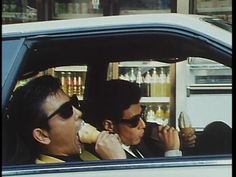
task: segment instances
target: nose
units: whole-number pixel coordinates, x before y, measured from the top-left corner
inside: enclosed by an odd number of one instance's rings
[[[144,129],[146,126],[145,121],[144,123],[143,119],[140,119],[139,124],[139,129]]]
[[[74,117],[75,121],[79,121],[77,120],[82,119],[82,112],[76,108],[73,107],[74,115],[75,113]]]

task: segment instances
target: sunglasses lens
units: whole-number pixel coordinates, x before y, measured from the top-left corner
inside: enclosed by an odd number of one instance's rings
[[[123,123],[130,125],[130,127],[132,127],[133,128],[138,126],[141,116],[139,115],[137,115],[135,116],[130,119],[121,119],[120,122]]]
[[[131,119],[130,125],[133,127],[137,127],[138,124],[140,120],[140,116],[138,115],[139,116],[135,116],[135,117]]]
[[[69,104],[65,104],[60,110],[58,114],[63,118],[66,119],[72,116],[73,114],[73,109],[72,105],[68,103]]]
[[[70,100],[72,105],[76,108],[79,109],[79,105],[80,107],[79,102],[79,101],[76,95],[72,95],[74,96],[71,96]]]
[[[48,115],[48,119],[49,119],[56,115],[57,114],[59,114],[62,118],[66,119],[72,116],[73,114],[73,109],[72,105],[73,106],[77,109],[79,109],[80,105],[79,106],[79,101],[76,95],[74,95],[69,99],[71,100],[65,103],[57,110],[49,116]]]

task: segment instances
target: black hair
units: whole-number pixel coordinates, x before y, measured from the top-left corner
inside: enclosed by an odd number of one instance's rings
[[[203,133],[200,135],[196,144],[196,148],[199,155],[221,154],[231,154],[232,152],[232,128],[225,123],[221,121],[216,121],[207,125],[204,129]]]
[[[136,83],[133,83],[128,81],[116,79],[112,79],[114,80],[105,81],[102,88],[99,93],[98,100],[94,102],[93,103],[89,110],[91,116],[88,117],[94,117],[93,123],[96,124],[97,128],[102,130],[103,126],[102,127],[102,123],[105,119],[109,119],[112,120],[115,124],[120,119],[122,119],[123,112],[124,110],[129,108],[132,104],[136,104],[139,103],[141,96],[141,91],[139,87]]]
[[[15,131],[17,135],[21,140],[20,141],[24,146],[29,148],[31,158],[35,158],[40,152],[40,145],[33,137],[32,131],[36,128],[42,128],[48,130],[50,129],[47,119],[47,115],[43,109],[42,106],[47,97],[50,95],[56,94],[61,87],[61,84],[59,79],[48,75],[44,75],[31,80],[23,86],[18,87],[13,93],[8,108],[9,123],[11,126],[11,131]],[[34,160],[36,159],[31,159]]]

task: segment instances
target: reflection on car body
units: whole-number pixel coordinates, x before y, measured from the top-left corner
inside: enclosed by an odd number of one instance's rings
[[[43,176],[55,175],[62,176],[116,176],[127,175],[148,176],[152,177],[157,175],[168,176],[173,175],[190,176],[232,176],[232,158],[231,154],[214,155],[207,156],[193,156],[169,158],[154,158],[83,162],[78,162],[58,164],[26,165],[8,165],[7,162],[11,154],[10,150],[14,149],[15,144],[9,140],[8,134],[6,134],[7,120],[7,108],[9,100],[18,80],[25,78],[30,77],[36,73],[52,67],[76,65],[86,65],[88,68],[86,79],[86,85],[84,99],[89,100],[97,96],[93,92],[94,87],[99,89],[100,82],[106,79],[108,64],[111,62],[154,60],[167,63],[180,63],[190,57],[201,57],[216,61],[226,66],[231,67],[232,57],[232,33],[209,23],[202,21],[201,16],[174,14],[151,14],[149,15],[137,15],[68,20],[29,23],[25,24],[3,25],[2,40],[2,103],[3,141],[2,145],[3,149],[3,176],[30,176],[28,175]],[[231,25],[227,25],[228,30]]]

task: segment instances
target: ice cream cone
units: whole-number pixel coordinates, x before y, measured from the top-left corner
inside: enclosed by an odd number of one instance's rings
[[[187,127],[185,128],[181,128],[180,130],[182,135],[185,136],[189,136],[194,134],[195,133],[195,129],[191,127]]]
[[[80,129],[78,133],[79,135],[80,141],[83,143],[87,143],[89,144],[96,143],[98,136],[100,133],[96,128],[91,125],[87,123],[84,123]]]

